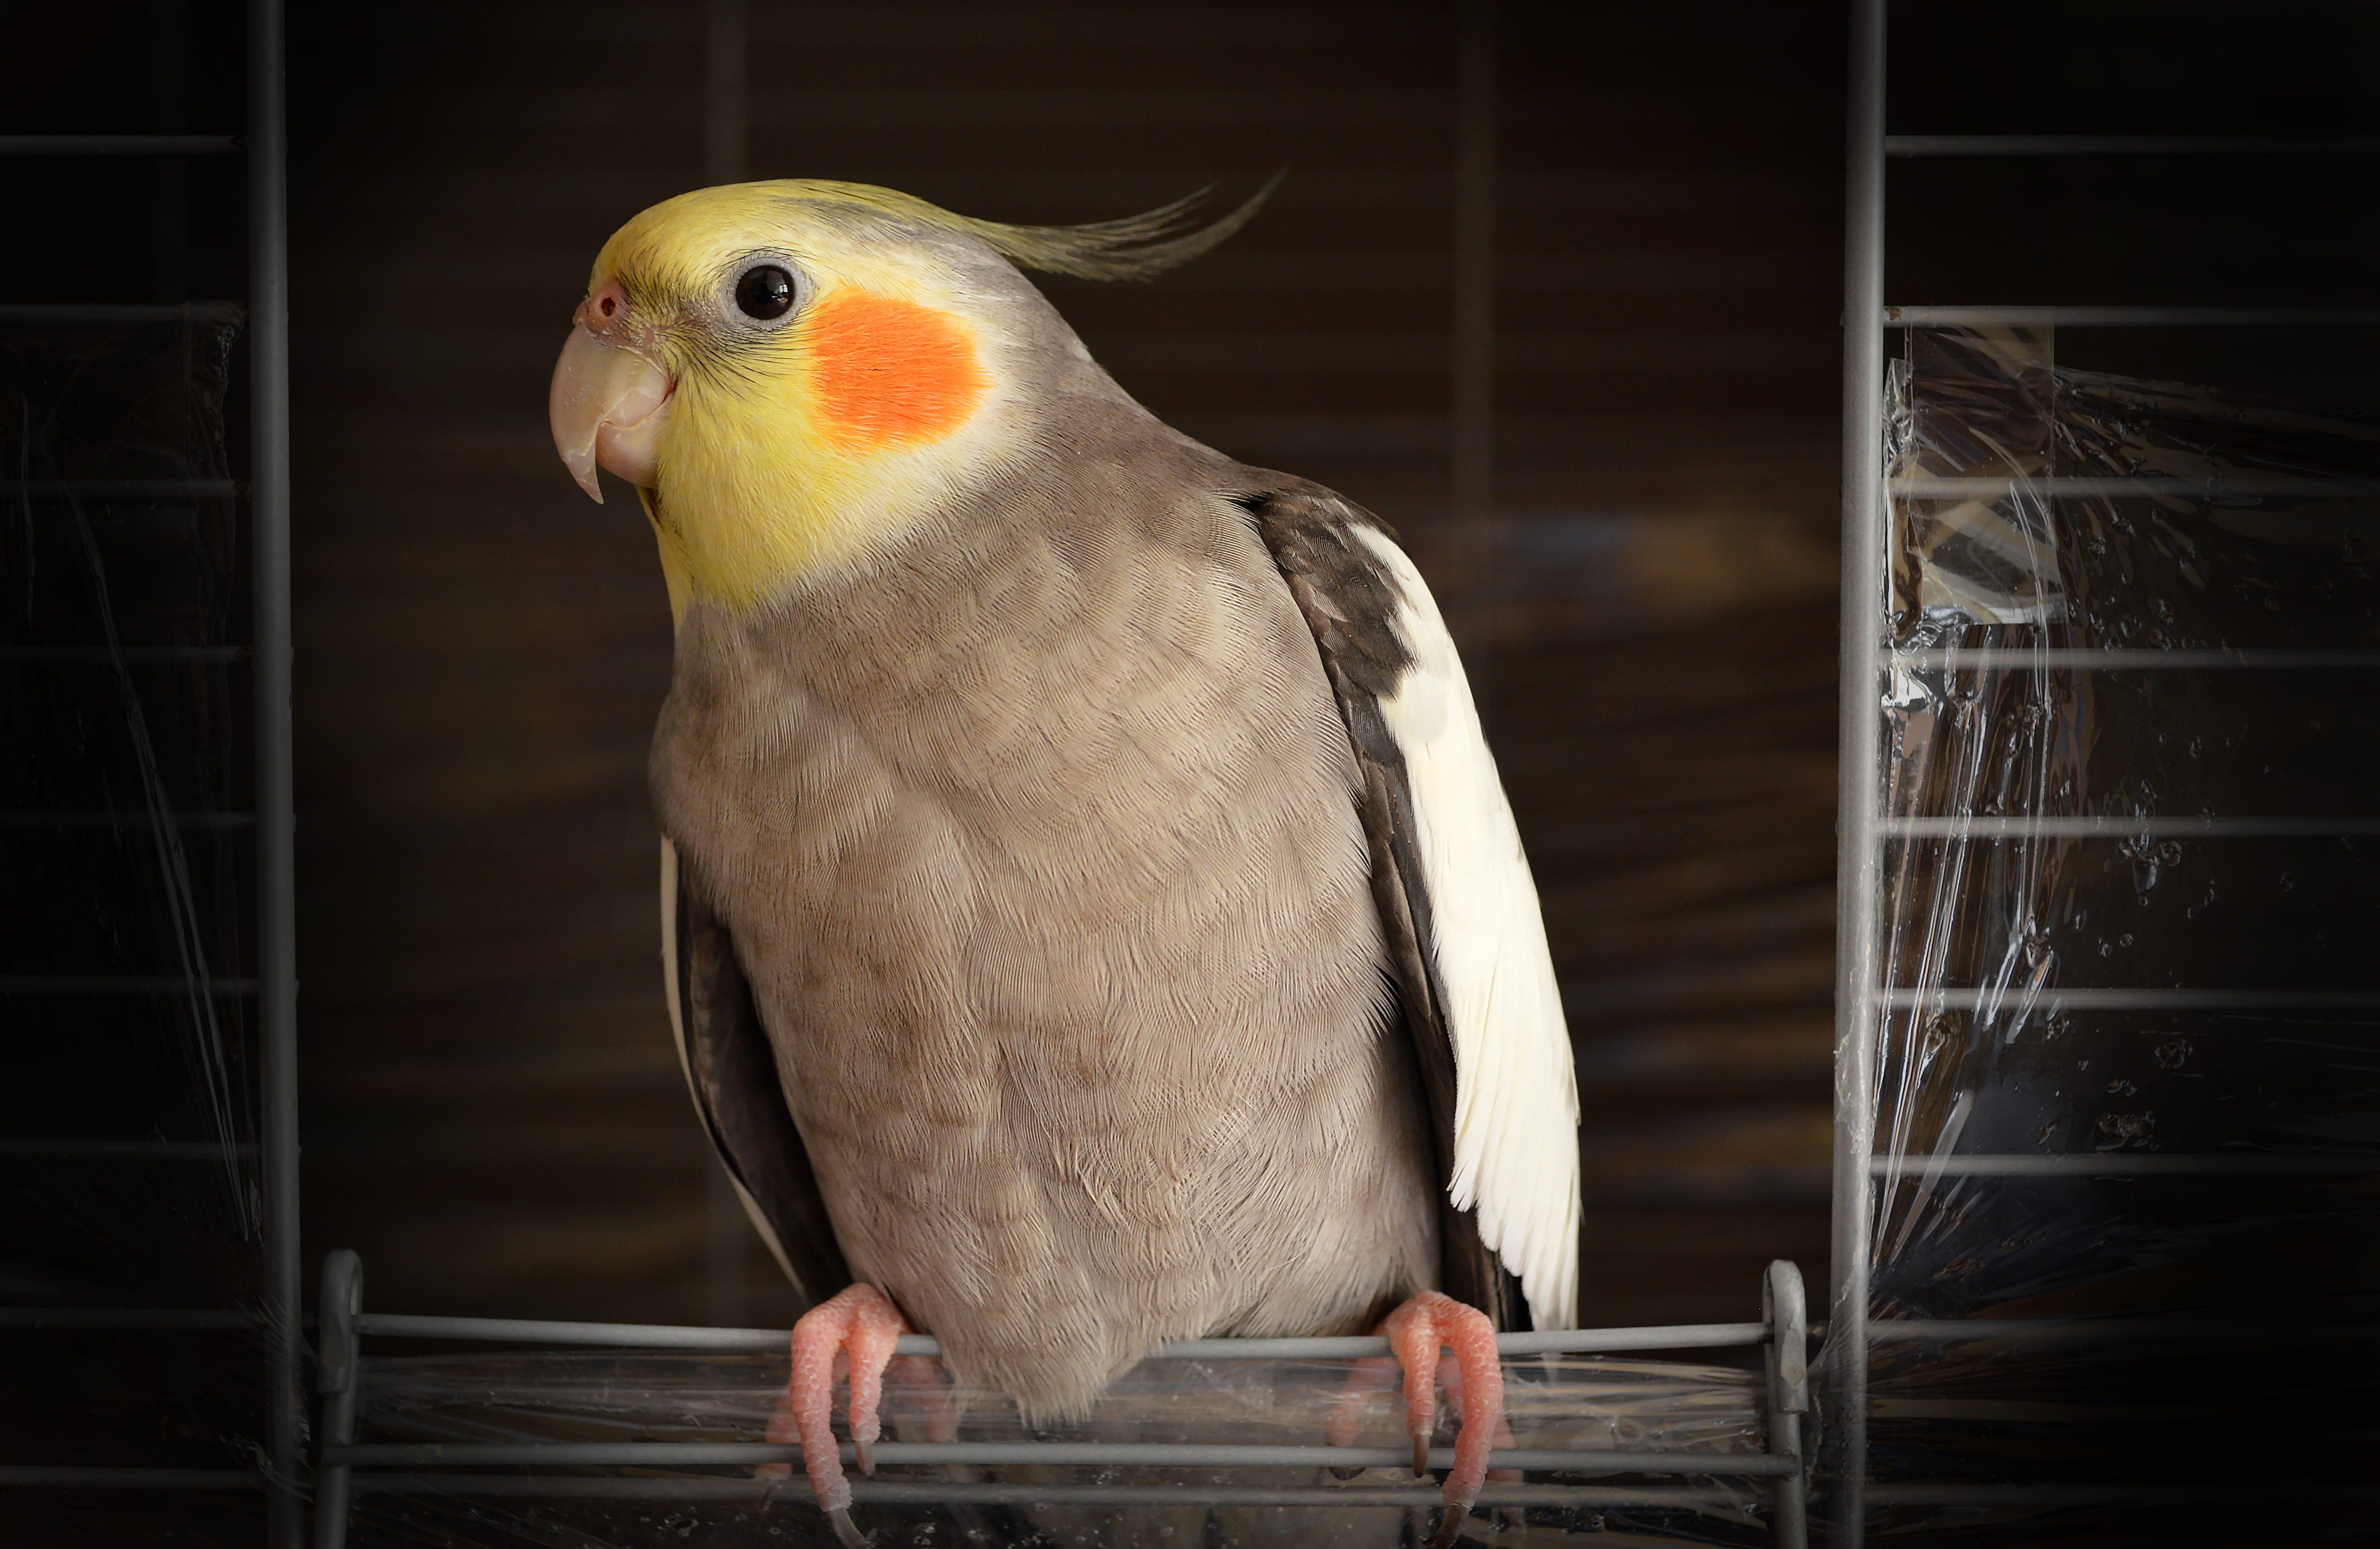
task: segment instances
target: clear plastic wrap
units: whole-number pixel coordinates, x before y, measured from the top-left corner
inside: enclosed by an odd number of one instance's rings
[[[0,1454],[9,1465],[211,1470],[252,1484],[266,1388],[258,1049],[253,1020],[253,886],[247,528],[227,453],[224,408],[242,315],[229,303],[176,307],[11,307],[0,322],[0,1043],[8,1072],[0,1098]],[[262,1510],[258,1492],[235,1488],[221,1498],[158,1491],[27,1496],[11,1531],[24,1542],[116,1542],[149,1522],[197,1544],[254,1542]]]
[[[751,1442],[762,1437],[786,1377],[783,1354],[561,1351],[367,1359],[358,1437],[368,1442]],[[358,1475],[350,1543],[572,1544],[620,1549],[652,1543],[834,1543],[824,1518],[804,1501],[763,1505],[747,1467],[672,1470],[546,1467],[541,1477],[655,1481],[651,1499],[554,1499],[480,1475],[458,1491],[449,1471],[390,1494]],[[1352,1361],[1158,1360],[1144,1362],[1113,1383],[1081,1425],[1029,1432],[998,1395],[962,1392],[959,1440],[1318,1445]],[[1527,1357],[1506,1361],[1512,1446],[1750,1455],[1765,1447],[1759,1376],[1729,1367],[1600,1357]],[[1047,1505],[922,1507],[861,1501],[855,1515],[886,1544],[1050,1543],[1071,1545],[1397,1544],[1436,1514],[1399,1506],[1125,1506]],[[1550,1543],[1583,1534],[1750,1544],[1769,1543],[1767,1481],[1735,1477],[1566,1476],[1532,1471],[1528,1479],[1607,1488],[1614,1505],[1516,1508],[1472,1519],[1466,1543]],[[1324,1470],[884,1465],[877,1481],[996,1481],[1037,1485],[1413,1487],[1404,1469],[1373,1469],[1342,1481]],[[938,1385],[905,1385],[887,1384],[886,1438],[921,1441]],[[1401,1402],[1392,1390],[1374,1397],[1356,1445],[1402,1448]],[[1665,1490],[1699,1497],[1694,1509],[1648,1503]],[[1452,1421],[1441,1410],[1440,1440],[1451,1444]]]
[[[2380,1526],[2367,1409],[2375,1395],[2380,1122],[2380,592],[2370,563],[2380,525],[2380,425],[2057,365],[2048,333],[1912,329],[1888,386],[1886,459],[1893,550],[1876,631],[1884,691],[1875,1079],[1867,1266],[1867,1449],[1864,1510],[1871,1540],[1934,1543],[2198,1542],[2210,1529],[2278,1542]],[[1828,1391],[1841,1396],[1861,1352],[1828,1346]],[[1825,1493],[1839,1523],[1848,1494],[1839,1477]],[[2254,1509],[2209,1517],[2210,1499]]]

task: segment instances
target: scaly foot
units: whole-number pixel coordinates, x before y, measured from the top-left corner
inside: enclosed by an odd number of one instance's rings
[[[839,1541],[850,1549],[858,1549],[868,1541],[850,1520],[851,1489],[843,1470],[831,1420],[837,1356],[847,1358],[850,1431],[862,1473],[873,1472],[873,1446],[880,1433],[880,1410],[884,1372],[893,1355],[895,1339],[911,1330],[893,1303],[873,1287],[859,1282],[804,1314],[792,1331],[790,1381],[766,1434],[771,1442],[799,1441],[805,1470],[820,1505],[832,1522]],[[756,1470],[761,1478],[787,1478],[789,1467],[775,1463]]]
[[[1448,1507],[1431,1544],[1436,1549],[1452,1544],[1486,1479],[1488,1454],[1502,1427],[1503,1386],[1493,1325],[1484,1313],[1437,1292],[1424,1292],[1407,1300],[1385,1320],[1378,1331],[1390,1338],[1396,1361],[1405,1372],[1407,1429],[1412,1440],[1415,1475],[1427,1475],[1429,1441],[1436,1423],[1439,1357],[1441,1346],[1453,1349],[1457,1366],[1448,1372],[1448,1388],[1461,1416],[1454,1465],[1442,1489]],[[1387,1384],[1387,1361],[1375,1359],[1359,1362],[1335,1406],[1327,1430],[1334,1445],[1353,1445],[1366,1401]]]

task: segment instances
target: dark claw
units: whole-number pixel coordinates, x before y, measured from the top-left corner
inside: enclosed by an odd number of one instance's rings
[[[1425,1434],[1415,1434],[1413,1439],[1413,1471],[1415,1478],[1428,1477],[1427,1457],[1429,1446],[1429,1437]]]
[[[1429,1549],[1451,1549],[1460,1536],[1468,1513],[1465,1508],[1449,1506],[1444,1510],[1437,1531],[1430,1542]]]

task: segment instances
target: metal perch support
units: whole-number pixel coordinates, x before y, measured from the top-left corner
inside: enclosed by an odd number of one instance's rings
[[[765,1443],[357,1443],[355,1435],[364,1374],[359,1350],[362,1336],[715,1351],[782,1350],[789,1331],[402,1315],[363,1311],[361,1260],[344,1249],[325,1258],[322,1300],[323,1421],[313,1532],[314,1549],[345,1549],[354,1496],[359,1494],[747,1501],[810,1499],[806,1485],[723,1476],[638,1477],[419,1472],[420,1469],[744,1466],[800,1462],[798,1445]],[[1769,1483],[1777,1543],[1788,1549],[1804,1545],[1805,1466],[1800,1418],[1809,1410],[1805,1300],[1799,1268],[1779,1260],[1766,1272],[1762,1322],[1506,1334],[1498,1342],[1506,1358],[1563,1353],[1765,1347],[1767,1450],[1758,1453],[1504,1448],[1490,1455],[1490,1468],[1572,1475],[1644,1474],[1762,1480]],[[889,1505],[1436,1506],[1433,1486],[990,1482],[860,1480],[853,1482],[854,1502]],[[1055,1442],[883,1443],[874,1448],[879,1464],[1337,1469],[1405,1466],[1412,1457],[1405,1448]],[[1726,1504],[1729,1492],[1693,1484],[1590,1485],[1526,1482],[1487,1486],[1482,1506],[1688,1507]],[[1391,1353],[1385,1337],[1194,1339],[1163,1347],[1158,1359],[1245,1360],[1379,1358]],[[938,1340],[908,1335],[897,1346],[900,1355],[939,1356]],[[1451,1467],[1451,1448],[1431,1451],[1431,1467]]]

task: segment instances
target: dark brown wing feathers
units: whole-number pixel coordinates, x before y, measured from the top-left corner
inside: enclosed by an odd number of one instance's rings
[[[845,1287],[852,1280],[828,1216],[810,1162],[783,1097],[775,1059],[727,929],[710,910],[682,871],[679,875],[675,939],[686,1060],[696,1104],[725,1165],[767,1221],[799,1294],[812,1306]]]
[[[1411,787],[1404,759],[1379,709],[1414,661],[1391,626],[1399,598],[1379,558],[1353,536],[1359,524],[1395,536],[1370,514],[1316,484],[1283,477],[1276,486],[1233,496],[1275,559],[1317,640],[1365,781],[1361,817],[1372,855],[1374,893],[1383,920],[1400,1006],[1431,1117],[1439,1178],[1451,1178],[1454,1148],[1456,1088],[1453,1043],[1444,1017],[1445,994],[1428,950],[1435,928],[1418,845]],[[1487,1312],[1500,1329],[1522,1330],[1531,1326],[1519,1283],[1480,1238],[1475,1212],[1456,1209],[1440,1188],[1441,1290]]]

